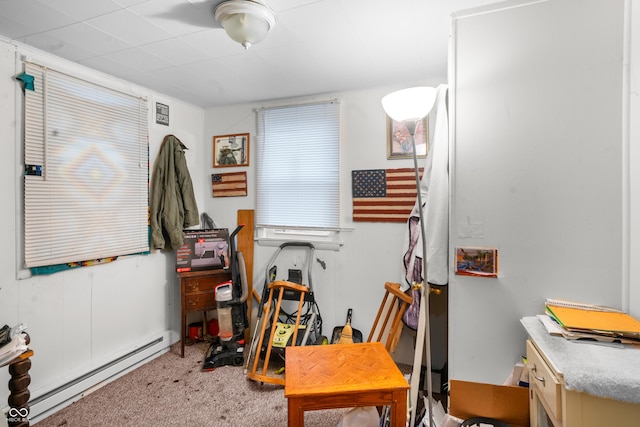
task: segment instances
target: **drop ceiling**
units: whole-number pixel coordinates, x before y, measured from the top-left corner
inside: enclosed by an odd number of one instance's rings
[[[446,77],[451,14],[462,9],[490,4],[496,1],[463,0],[264,0],[276,13],[276,24],[265,40],[247,50],[229,38],[213,17],[213,10],[222,0],[1,0],[0,5],[0,37],[41,50],[192,104],[206,108],[241,103],[362,89],[385,85],[402,85],[429,80],[444,81]]]

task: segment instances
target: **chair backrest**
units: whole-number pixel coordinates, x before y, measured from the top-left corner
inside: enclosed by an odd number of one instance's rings
[[[367,342],[376,341],[382,342],[389,353],[394,352],[397,346],[402,328],[401,318],[405,310],[413,301],[412,297],[401,290],[400,283],[386,282],[384,286],[385,290],[385,294],[370,332]]]

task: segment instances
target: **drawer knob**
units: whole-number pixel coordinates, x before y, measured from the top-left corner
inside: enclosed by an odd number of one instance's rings
[[[536,365],[534,364],[532,368],[533,377],[542,383],[543,387],[545,386],[545,378],[536,375],[537,373]]]

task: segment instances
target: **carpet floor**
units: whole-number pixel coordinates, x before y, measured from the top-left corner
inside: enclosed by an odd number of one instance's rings
[[[202,342],[185,347],[185,358],[180,358],[180,343],[174,344],[169,351],[33,425],[40,427],[94,427],[123,425],[142,427],[185,426],[256,427],[281,427],[287,425],[287,404],[283,386],[256,383],[245,376],[243,367],[226,366],[210,371],[202,371],[202,366],[209,343]],[[305,427],[337,427],[345,410],[337,409],[305,412]]]

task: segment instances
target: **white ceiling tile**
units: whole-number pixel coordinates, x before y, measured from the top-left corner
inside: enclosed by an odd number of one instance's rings
[[[136,14],[173,35],[181,35],[193,33],[218,26],[213,16],[213,11],[211,8],[211,1],[205,2],[208,7],[195,5],[185,0],[155,0],[137,5],[131,8],[130,11]]]
[[[23,23],[17,22],[10,18],[4,16],[0,16],[0,27],[2,35],[7,38],[21,41],[22,38],[27,35],[32,34],[38,33],[39,29],[34,28],[28,23]]]
[[[136,75],[137,70],[127,64],[120,63],[112,58],[108,55],[104,55],[102,56],[89,58],[78,62],[86,66],[103,72],[110,75],[121,78],[125,75]],[[138,82],[132,80],[133,84]]]
[[[81,55],[75,59],[83,59],[129,48],[132,46],[83,23],[78,23],[34,36],[26,37],[26,43],[30,44],[38,42],[35,46],[46,51],[50,51],[64,57],[71,58],[60,53],[63,46],[73,46],[75,54]],[[61,43],[62,46],[57,46],[57,43]]]
[[[61,57],[73,61],[77,61],[92,56],[92,53],[84,48],[68,42],[67,41],[57,37],[51,32],[47,32],[25,37],[24,42],[29,45],[33,46],[41,50],[50,52]]]
[[[118,11],[87,20],[88,24],[101,31],[114,37],[134,45],[143,45],[166,39],[171,38],[171,34],[154,25],[135,14],[127,10],[120,10]]]
[[[56,0],[47,3],[58,11],[77,20],[82,20],[91,18],[122,9],[122,6],[110,0],[91,1],[83,0]]]
[[[154,1],[152,0],[112,0],[116,3],[120,5],[125,8],[127,8],[135,6],[144,3]]]
[[[196,62],[203,59],[202,54],[192,46],[177,38],[174,38],[146,45],[141,48],[143,50],[164,58],[173,65],[188,64],[191,62]]]
[[[73,23],[74,19],[69,16],[59,12],[54,8],[50,7],[47,3],[36,0],[25,0],[19,1],[15,0],[9,1],[3,0],[0,4],[1,15],[5,18],[17,23],[22,23],[32,32],[22,32],[21,30],[22,35],[32,34],[49,30]]]
[[[303,96],[371,87],[445,81],[446,73],[451,14],[457,11],[498,2],[503,0],[282,0],[265,0],[276,13],[276,25],[264,41],[246,51],[237,43],[230,39],[213,17],[214,8],[224,0],[0,0],[0,36],[20,42],[179,99],[206,107],[228,104]]]
[[[230,39],[222,29],[213,29],[190,34],[181,37],[181,40],[198,50],[203,55],[207,58],[214,58],[236,54],[244,49],[239,44]]]
[[[130,49],[122,50],[109,55],[110,59],[122,64],[126,64],[131,68],[135,69],[139,73],[145,73],[173,66],[170,62],[162,58],[144,50],[141,48],[132,48]]]

